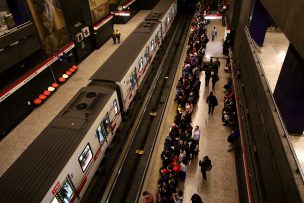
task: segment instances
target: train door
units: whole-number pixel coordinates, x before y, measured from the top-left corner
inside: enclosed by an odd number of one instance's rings
[[[101,146],[104,142],[105,141],[106,141],[108,133],[107,132],[107,125],[108,121],[107,120],[108,116],[108,112],[106,116],[103,120],[102,120],[100,124],[97,128],[96,132],[99,143]]]
[[[171,13],[169,13],[166,19],[167,23],[166,22],[167,26],[167,30],[170,24],[170,20],[171,18],[170,17]]]
[[[146,69],[146,68],[148,65],[150,61],[150,49],[149,44],[146,48],[144,55],[144,59],[145,67],[144,72]]]
[[[142,56],[138,62],[138,69],[137,73],[138,77],[138,81],[136,82],[138,82],[138,86],[140,86],[142,78],[143,73],[142,69],[143,71],[144,61],[143,63],[143,59]]]
[[[117,99],[114,99],[112,109],[110,112],[110,124],[111,132],[114,136],[115,132],[116,127],[118,127],[121,121],[120,112],[118,101]],[[136,82],[136,77],[135,80]]]
[[[129,80],[129,86],[131,91],[136,91],[137,89],[137,71],[135,67],[134,70],[131,72]]]
[[[155,48],[154,50],[155,46],[155,42],[153,38],[151,41],[151,53],[154,53]]]
[[[111,132],[110,125],[110,121],[109,114],[107,111],[107,113],[103,119],[101,123],[101,127],[102,127],[104,134],[104,138],[106,142],[107,140],[107,138],[110,132]]]
[[[74,200],[76,196],[76,190],[72,182],[70,177],[68,175],[67,178],[66,178],[58,192],[55,194],[55,198],[50,202],[53,203],[68,203],[72,202],[73,198]]]
[[[111,124],[109,113],[107,112],[106,116],[103,118],[100,124],[97,128],[96,133],[98,140],[101,146],[105,140],[107,143],[107,138],[110,132],[112,132],[111,129],[110,122]],[[113,107],[115,113],[115,110],[118,111],[118,107]],[[118,105],[116,100],[115,99],[116,105]]]
[[[115,117],[119,112],[119,109],[117,100],[116,98],[113,102],[113,108],[115,116],[114,114]]]
[[[158,49],[159,47],[161,42],[159,37],[159,33],[161,32],[158,31],[155,37],[155,43],[157,47]]]
[[[135,94],[136,94],[137,88],[137,77],[136,68],[134,68],[134,70],[130,73],[128,81],[128,85],[127,96],[125,99],[126,103],[129,104],[132,100]]]
[[[163,18],[163,29],[164,27],[163,32],[163,37],[162,35],[163,39],[166,35],[168,27],[167,16],[166,16],[164,20]]]

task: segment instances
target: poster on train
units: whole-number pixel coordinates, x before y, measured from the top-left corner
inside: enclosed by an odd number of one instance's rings
[[[85,172],[92,160],[93,156],[93,154],[91,148],[89,144],[87,144],[85,148],[82,152],[78,159],[78,160],[83,172]]]
[[[47,53],[51,55],[57,52],[62,48],[68,43],[68,35],[64,18],[59,0],[27,0],[28,5],[40,37],[43,44]]]
[[[98,22],[110,14],[110,12],[108,0],[89,0],[89,3],[91,12],[92,20],[94,24]]]

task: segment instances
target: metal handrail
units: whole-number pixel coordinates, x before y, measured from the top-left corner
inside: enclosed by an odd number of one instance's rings
[[[304,182],[304,174],[298,159],[293,146],[291,142],[288,137],[288,132],[285,126],[282,118],[278,107],[277,106],[274,98],[271,91],[269,83],[266,77],[264,76],[266,75],[262,66],[261,60],[258,54],[254,51],[253,53],[255,56],[257,60],[257,64],[259,65],[263,75],[262,75],[265,79],[268,91],[269,92],[274,105],[274,106],[279,118],[281,126],[282,126],[284,132],[284,136],[287,140],[288,143],[291,150],[301,177],[303,182]],[[248,26],[247,25],[244,29],[245,33],[246,33],[247,37],[250,41],[251,45],[257,50],[256,45],[249,32]]]

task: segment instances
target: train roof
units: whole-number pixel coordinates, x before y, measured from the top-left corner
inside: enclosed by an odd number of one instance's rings
[[[174,0],[160,0],[157,4],[152,10],[150,14],[144,19],[146,20],[161,20],[166,13],[174,2],[176,1]]]
[[[132,65],[142,50],[145,46],[147,42],[156,29],[159,24],[160,23],[156,22],[144,21],[138,26],[120,46],[104,63],[93,75],[90,80],[94,80],[98,79],[102,80],[120,82],[129,70],[131,65]]]
[[[115,90],[98,87],[86,87],[81,89],[47,127],[42,132],[26,150],[22,154],[17,160],[3,175],[0,179],[0,202],[41,202],[44,197],[71,157],[85,136],[85,135],[98,115],[114,92]]]

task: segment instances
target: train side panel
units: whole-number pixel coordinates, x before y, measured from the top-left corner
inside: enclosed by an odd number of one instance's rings
[[[148,71],[151,64],[155,56],[160,44],[160,37],[161,26],[160,24],[156,22],[152,22],[152,24],[157,24],[156,28],[151,35],[149,39],[146,43],[144,47],[133,63],[128,71],[125,75],[120,83],[118,83],[121,89],[124,106],[125,109],[128,110],[131,102],[136,94],[136,92],[141,85],[145,76]],[[151,24],[148,21],[147,23],[142,26],[147,26]]]
[[[120,108],[118,102],[118,96],[115,90],[113,94],[92,124],[74,153],[52,186],[47,193],[42,202],[56,202],[56,198],[69,200],[72,202],[80,202],[91,180],[104,156],[105,152],[115,135],[116,131],[122,120]]]
[[[177,13],[177,3],[176,1],[172,1],[172,3],[170,7],[163,16],[162,20],[161,18],[162,30],[162,37],[164,38],[166,35],[175,17]]]

